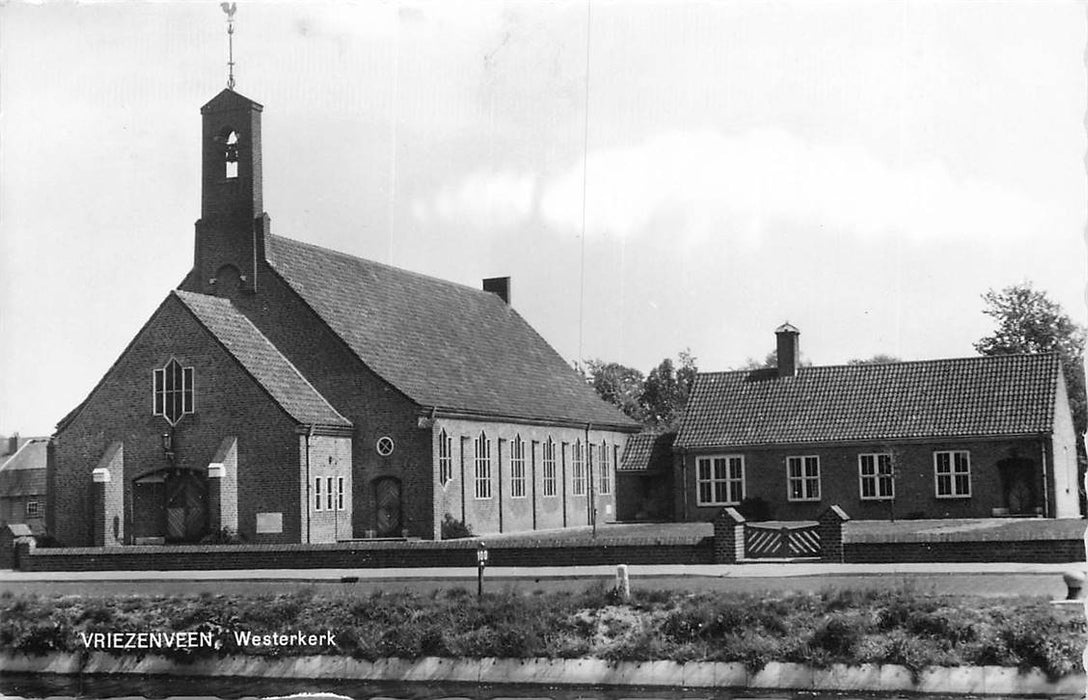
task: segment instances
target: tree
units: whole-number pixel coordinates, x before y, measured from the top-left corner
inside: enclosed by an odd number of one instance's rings
[[[653,430],[662,432],[675,428],[678,424],[691,392],[697,370],[695,360],[689,350],[681,351],[675,364],[671,358],[664,359],[645,376],[638,370],[615,362],[607,362],[598,359],[586,361],[584,365],[576,365],[576,368],[603,399],[617,406],[627,415]]]
[[[645,417],[645,410],[641,403],[645,377],[639,370],[614,362],[606,362],[596,359],[587,361],[583,373],[588,382],[603,399],[619,407],[626,415],[642,423]]]
[[[849,360],[847,364],[852,365],[878,365],[898,363],[904,361],[900,358],[892,355],[879,353],[867,359],[857,358]]]
[[[697,369],[695,359],[687,349],[678,354],[679,367],[676,367],[670,358],[666,358],[646,376],[641,402],[646,412],[645,423],[653,428],[664,431],[677,427],[689,398]]]
[[[1043,291],[1035,289],[1029,281],[1016,285],[1009,286],[998,292],[991,289],[981,296],[987,305],[983,313],[995,319],[998,325],[992,335],[984,337],[973,345],[981,355],[1031,354],[1054,352],[1060,357],[1068,390],[1076,432],[1082,436],[1088,426],[1088,398],[1085,394],[1085,378],[1083,360],[1086,335],[1085,328],[1074,322],[1059,304],[1050,299]]]

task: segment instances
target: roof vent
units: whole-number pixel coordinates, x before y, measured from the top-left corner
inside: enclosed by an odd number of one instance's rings
[[[510,276],[505,277],[487,278],[483,280],[483,291],[493,293],[500,297],[505,304],[510,305]]]

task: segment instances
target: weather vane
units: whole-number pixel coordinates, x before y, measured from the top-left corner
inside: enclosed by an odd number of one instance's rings
[[[221,7],[227,15],[228,23],[228,77],[227,88],[233,90],[235,83],[233,71],[234,67],[233,54],[234,15],[236,11],[236,2],[222,2]]]

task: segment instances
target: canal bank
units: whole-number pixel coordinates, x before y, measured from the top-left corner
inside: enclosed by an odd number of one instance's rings
[[[414,683],[527,684],[543,686],[601,686],[687,688],[719,688],[821,692],[906,692],[927,694],[1084,696],[1086,685],[1084,672],[1050,680],[1042,671],[993,666],[932,667],[914,673],[905,666],[889,664],[833,665],[823,668],[805,664],[770,662],[756,672],[737,662],[699,662],[679,663],[671,661],[613,662],[600,659],[457,659],[428,657],[412,660],[390,658],[370,661],[338,656],[307,656],[284,658],[237,656],[181,662],[155,656],[115,656],[99,652],[84,653],[72,652],[41,655],[0,654],[0,674],[26,673],[43,674],[180,677],[392,681]]]

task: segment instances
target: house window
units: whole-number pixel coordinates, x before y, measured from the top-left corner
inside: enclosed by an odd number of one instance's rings
[[[582,443],[579,440],[574,443],[572,450],[572,494],[575,496],[584,496],[586,493],[586,477]]]
[[[609,459],[609,452],[607,442],[602,442],[600,449],[600,493],[603,495],[609,495],[612,489],[611,482],[611,469]]]
[[[511,498],[524,498],[526,494],[525,445],[519,434],[511,444]]]
[[[36,500],[28,500],[26,503],[26,518],[40,517],[40,502]]]
[[[161,415],[172,425],[176,425],[183,415],[194,413],[193,378],[193,367],[183,367],[173,358],[162,368],[153,370],[153,415]]]
[[[548,497],[553,497],[557,495],[556,460],[555,451],[555,444],[550,436],[543,446],[542,469],[543,467],[543,496]]]
[[[491,442],[482,431],[474,441],[475,467],[475,498],[480,499],[490,499],[492,495],[491,472]]]
[[[321,477],[315,477],[315,487],[314,491],[315,497],[314,510],[318,511],[322,510],[322,481]]]
[[[452,441],[452,438],[443,429],[439,436],[439,476],[440,482],[443,486],[453,479]]]
[[[345,510],[344,498],[345,484],[344,477],[337,477],[337,510],[341,511]]]
[[[819,466],[819,460],[818,456],[787,457],[787,485],[788,491],[787,495],[789,501],[819,501],[821,497]]]
[[[703,457],[697,458],[697,505],[737,505],[744,499],[745,490],[744,483],[744,458],[739,455],[729,455],[725,456]]]
[[[334,492],[333,487],[334,481],[334,477],[327,477],[326,482],[327,489],[326,490],[326,508],[330,511],[334,509]]]
[[[887,453],[859,454],[859,480],[860,496],[862,500],[886,500],[894,498],[894,478],[891,455]]]
[[[971,496],[970,469],[970,453],[966,451],[940,451],[934,453],[934,463],[936,498],[966,498]]]

